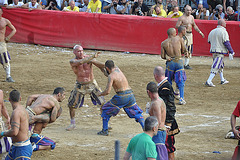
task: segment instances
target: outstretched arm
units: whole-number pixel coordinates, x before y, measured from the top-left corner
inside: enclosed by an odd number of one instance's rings
[[[97,52],[93,55],[82,59],[77,60],[75,59],[71,59],[70,62],[71,66],[73,67],[77,66],[81,64],[87,63],[94,59],[95,58],[99,57],[98,56],[98,54],[102,53],[101,52]]]
[[[193,27],[204,39],[204,34],[203,34],[195,23],[193,19]]]
[[[108,78],[108,82],[105,90],[98,95],[99,96],[104,96],[109,94],[110,93],[113,82],[113,80],[111,76],[109,74]]]
[[[10,128],[10,118],[6,108],[4,104],[3,97],[3,92],[4,91],[0,90],[0,106],[2,115],[7,119],[7,124]]]

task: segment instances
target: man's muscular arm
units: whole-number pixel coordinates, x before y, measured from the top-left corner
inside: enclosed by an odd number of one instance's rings
[[[5,20],[7,21],[7,26],[12,30],[10,34],[9,35],[5,37],[5,41],[8,42],[16,32],[16,30],[14,26],[13,26],[9,20]]]
[[[177,22],[176,25],[176,29],[178,29],[178,27],[182,25],[182,22],[181,17],[179,17]]]
[[[187,59],[189,56],[188,52],[184,43],[184,41],[181,37],[181,54],[184,54]]]
[[[106,77],[108,77],[108,75],[106,71],[105,66],[104,64],[100,62],[95,60],[94,58],[93,60],[90,61],[103,72]]]
[[[235,129],[236,123],[236,116],[232,114],[231,117],[230,121],[231,119],[231,127],[235,136],[236,139],[240,140],[240,135],[238,134],[240,134],[238,130]]]
[[[204,34],[202,33],[196,24],[195,23],[193,18],[193,27],[204,39]]]
[[[109,94],[110,93],[113,82],[113,80],[110,74],[108,77],[108,82],[105,90],[98,95],[99,96],[104,96]]]
[[[12,137],[17,136],[19,132],[20,126],[20,114],[22,114],[16,111],[13,111],[11,118],[11,129],[6,132],[2,132],[0,136],[0,138],[3,136]]]
[[[35,94],[37,95],[32,95],[28,97],[26,104],[26,108],[28,106],[31,106],[34,101],[41,95],[39,94]]]
[[[4,104],[3,99],[3,92],[4,91],[0,90],[0,106],[2,115],[7,119],[7,124],[10,128],[10,117]]]
[[[81,59],[78,60],[74,59],[70,60],[70,64],[73,66],[77,66],[82,64],[87,63],[94,59],[95,58],[99,57],[98,56],[98,54],[102,53],[100,52],[95,53],[94,55]]]

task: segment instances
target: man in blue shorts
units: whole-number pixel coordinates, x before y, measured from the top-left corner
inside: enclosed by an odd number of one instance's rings
[[[28,114],[25,108],[25,107],[20,104],[20,98],[21,100],[20,93],[16,90],[12,90],[14,91],[11,91],[9,96],[9,100],[12,106],[13,110],[10,121],[11,125],[11,129],[5,132],[1,132],[0,137],[1,138],[4,136],[8,137],[12,137],[12,141],[13,143],[9,153],[6,158],[6,160],[18,159],[22,159],[27,160],[31,159],[32,151],[32,146],[28,137],[28,130],[29,122],[28,124],[29,118]]]
[[[102,114],[101,114],[103,122],[103,127],[102,131],[98,132],[98,135],[102,135],[107,136],[108,134],[108,121],[110,120],[111,116],[116,116],[119,112],[122,107],[129,117],[130,118],[135,118],[136,122],[139,122],[143,128],[144,124],[144,120],[142,114],[143,111],[139,108],[136,102],[133,92],[131,89],[125,76],[119,68],[115,66],[113,61],[108,59],[105,63],[105,68],[108,74],[108,81],[106,89],[97,96],[104,96],[109,94],[111,90],[111,87],[113,87],[116,93],[116,94],[112,99],[102,106]]]
[[[178,104],[182,105],[186,104],[186,101],[184,99],[184,87],[186,79],[186,74],[184,70],[183,61],[181,57],[182,54],[185,54],[185,57],[188,57],[188,53],[184,44],[183,38],[179,36],[176,36],[176,30],[173,28],[169,28],[167,32],[168,36],[168,38],[164,41],[162,42],[161,47],[161,58],[167,60],[166,63],[166,69],[165,76],[168,77],[168,81],[172,84],[172,80],[176,80],[175,81],[180,92],[180,97],[179,102]]]

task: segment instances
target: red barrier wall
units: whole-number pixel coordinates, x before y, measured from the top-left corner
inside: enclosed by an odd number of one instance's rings
[[[25,9],[7,9],[3,8],[3,16],[10,20],[17,30],[17,32],[11,41],[25,43],[31,43],[51,46],[72,47],[76,44],[81,44],[84,48],[105,50],[124,51],[153,54],[160,54],[160,46],[162,41],[167,38],[167,29],[171,27],[175,27],[177,19],[164,19],[152,17],[145,17],[129,15],[120,15],[98,14],[79,12],[80,13],[40,10],[34,10],[30,12]],[[197,56],[208,55],[210,46],[207,42],[207,37],[210,31],[217,26],[217,21],[196,20],[195,22],[204,34],[206,38],[202,38],[196,31],[193,31],[194,37],[194,51],[193,55]],[[240,47],[239,43],[240,31],[240,22],[227,22],[227,30],[229,34],[231,43],[233,48],[236,53],[236,56],[240,56]]]

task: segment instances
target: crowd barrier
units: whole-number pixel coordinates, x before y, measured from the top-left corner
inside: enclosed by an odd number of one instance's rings
[[[43,10],[37,10],[29,11],[25,9],[9,9],[3,8],[3,17],[9,19],[16,28],[17,32],[11,40],[14,42],[38,44],[50,46],[68,47],[72,47],[76,44],[81,44],[83,48],[104,50],[121,51],[141,53],[152,54],[161,54],[161,42],[167,38],[167,29],[176,25],[177,19],[160,18],[152,17],[145,17],[130,15],[118,15],[100,14],[80,12],[67,12]],[[210,45],[207,41],[208,33],[217,26],[217,21],[209,20],[194,20],[206,37],[202,38],[200,34],[193,30],[194,39],[193,56],[210,56],[209,50]],[[240,47],[239,43],[240,31],[240,22],[228,21],[227,24],[227,28],[232,46],[238,57],[240,56]],[[7,31],[9,34],[9,29]]]

